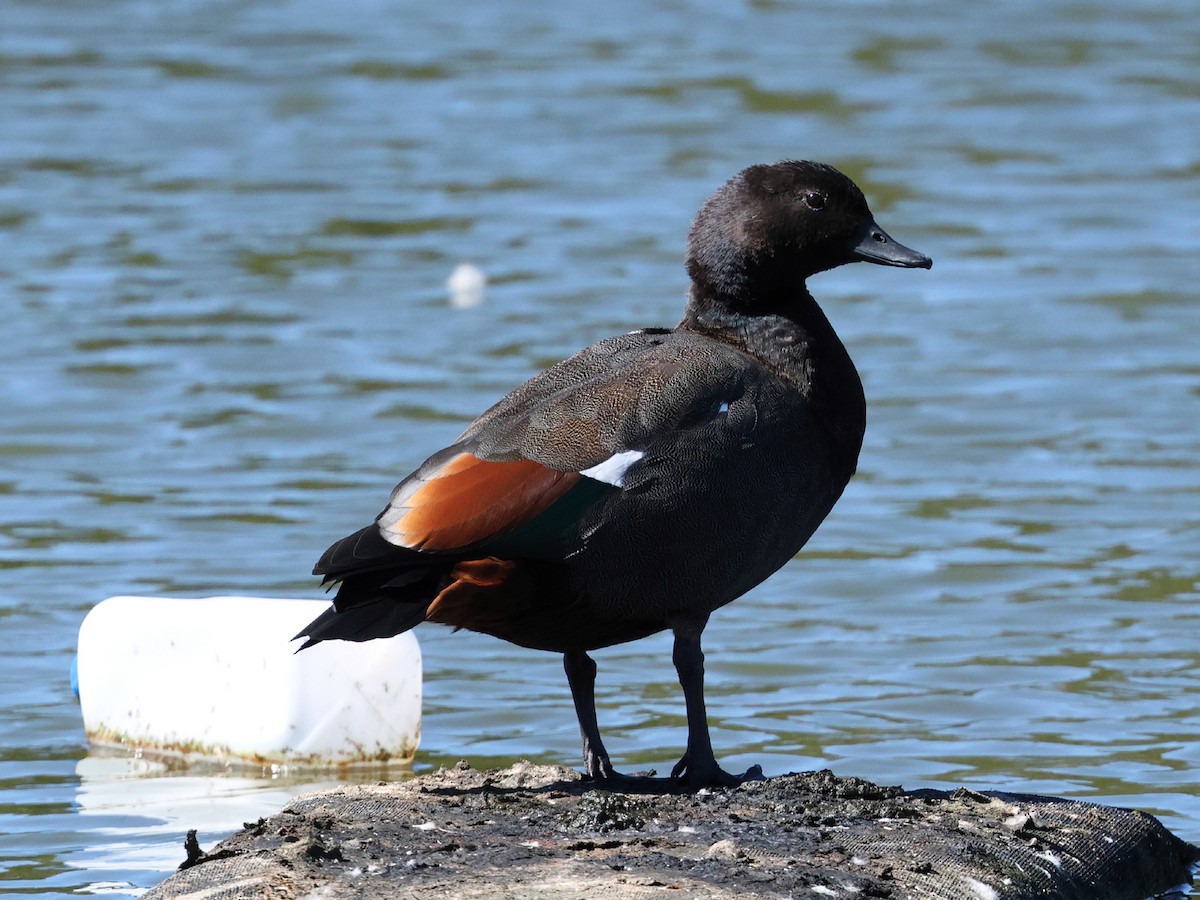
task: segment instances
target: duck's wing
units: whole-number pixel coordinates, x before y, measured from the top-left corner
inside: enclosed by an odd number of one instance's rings
[[[477,419],[452,445],[432,456],[394,489],[390,502],[373,524],[331,545],[313,571],[340,586],[333,606],[301,633],[310,644],[331,638],[362,640],[399,633],[427,618],[491,633],[531,646],[551,647],[560,636],[527,634],[519,623],[543,619],[520,612],[560,591],[561,563],[582,553],[602,522],[608,529],[646,519],[645,507],[669,519],[671,505],[683,497],[710,489],[712,473],[753,436],[758,412],[747,396],[753,360],[716,342],[654,330],[601,341],[525,383]],[[622,633],[603,638],[604,644],[630,638]]]
[[[328,580],[394,563],[413,554],[449,554],[459,558],[494,555],[557,560],[573,551],[571,527],[589,506],[620,490],[646,457],[677,441],[680,434],[721,417],[742,389],[738,372],[744,355],[712,342],[678,341],[670,331],[656,330],[629,334],[599,342],[525,383],[473,422],[454,444],[432,456],[394,489],[390,502],[372,526],[333,545],[314,569]]]

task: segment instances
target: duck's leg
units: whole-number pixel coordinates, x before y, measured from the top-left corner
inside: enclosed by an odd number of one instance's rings
[[[743,776],[735,776],[721,769],[713,754],[704,698],[704,658],[700,641],[700,635],[706,622],[680,624],[673,628],[674,634],[673,660],[684,694],[688,726],[687,750],[671,772],[671,780],[686,782],[690,788],[737,785],[748,779],[762,778],[761,768],[755,766]]]
[[[567,651],[564,655],[564,667],[572,695],[581,731],[585,772],[591,779],[603,781],[613,779],[618,774],[614,772],[607,752],[603,745],[599,732],[594,699],[594,687],[597,668],[595,662],[585,651]]]

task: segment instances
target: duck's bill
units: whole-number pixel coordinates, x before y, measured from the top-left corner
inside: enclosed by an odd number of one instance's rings
[[[873,221],[870,221],[858,243],[851,249],[855,259],[872,263],[891,266],[928,269],[932,267],[932,261],[930,257],[909,248],[895,241]]]

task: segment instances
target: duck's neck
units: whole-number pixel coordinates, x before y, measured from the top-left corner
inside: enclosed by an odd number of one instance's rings
[[[838,441],[853,459],[857,458],[865,428],[865,402],[861,381],[850,356],[820,307],[804,285],[790,288],[786,296],[770,297],[757,296],[754,311],[743,311],[726,301],[707,295],[700,287],[693,285],[680,329],[701,334],[735,347],[754,357],[768,369],[788,381],[805,397],[811,401]]]

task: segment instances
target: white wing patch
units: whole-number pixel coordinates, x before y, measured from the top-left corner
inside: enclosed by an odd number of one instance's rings
[[[645,456],[644,451],[630,450],[617,453],[605,460],[580,472],[584,476],[619,487],[623,487],[625,482],[625,476],[630,467]]]

